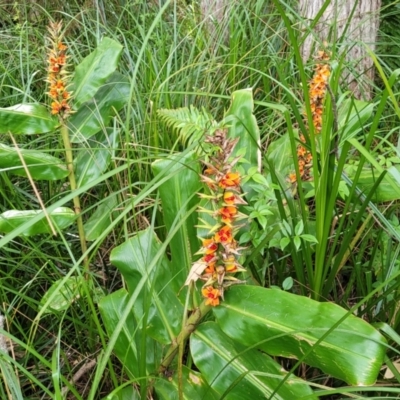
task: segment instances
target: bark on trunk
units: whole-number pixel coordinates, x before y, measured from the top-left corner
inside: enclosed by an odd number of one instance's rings
[[[349,68],[345,70],[345,74],[342,78],[356,98],[371,99],[371,83],[374,77],[374,69],[372,60],[367,53],[365,45],[374,51],[379,25],[379,11],[381,4],[381,0],[332,0],[312,33],[306,27],[304,31],[307,36],[302,48],[302,56],[305,61],[312,55],[315,43],[320,44],[326,41],[333,46],[341,39],[340,46],[337,50],[340,57],[345,52]],[[307,22],[313,20],[325,2],[325,0],[300,0],[300,13]],[[350,22],[349,17],[355,9]]]
[[[226,43],[229,38],[229,10],[235,0],[200,0],[200,8],[202,16],[205,22],[206,27],[211,39],[214,42],[218,41],[218,38],[222,36],[224,42]]]

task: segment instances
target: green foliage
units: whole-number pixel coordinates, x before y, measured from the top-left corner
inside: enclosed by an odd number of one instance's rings
[[[160,109],[156,111],[161,121],[162,121],[173,131],[178,132],[178,136],[181,141],[189,144],[196,143],[201,140],[205,133],[210,131],[213,126],[215,126],[215,122],[211,116],[203,109],[201,111],[191,105],[190,107],[185,107],[172,110],[168,109]]]
[[[83,103],[79,109],[68,119],[69,128],[72,133],[71,141],[75,143],[87,143],[88,139],[97,133],[103,132],[110,122],[112,117],[116,112],[121,110],[125,106],[129,100],[130,90],[130,85],[128,79],[116,71],[114,71],[103,84],[99,86],[97,91],[93,97]]]
[[[0,143],[0,166],[12,174],[23,176],[27,176],[25,165],[28,170],[31,177],[36,180],[56,180],[66,178],[68,175],[68,171],[66,167],[58,158],[42,152],[26,149],[17,149]],[[21,158],[24,160],[22,164]]]
[[[317,367],[328,374],[354,385],[369,385],[375,382],[383,361],[386,349],[386,341],[380,333],[366,322],[352,315],[336,305],[328,303],[319,303],[305,297],[291,294],[280,290],[248,286],[234,288],[227,294],[225,302],[214,310],[220,328],[229,336],[245,346],[257,347],[269,354],[301,359],[307,363]]]
[[[44,106],[37,104],[19,104],[5,108],[0,109],[0,132],[4,134],[8,133],[15,134],[21,134],[28,135],[45,133],[56,129],[58,122],[56,118],[52,116]]]
[[[186,155],[180,155],[165,159],[157,160],[152,164],[152,168],[156,176],[167,178],[163,184],[159,187],[159,191],[163,213],[163,220],[166,228],[169,233],[173,232],[169,245],[171,256],[171,273],[174,278],[171,283],[177,293],[185,281],[189,271],[189,267],[193,261],[193,256],[199,247],[199,242],[196,236],[196,227],[197,219],[194,211],[198,203],[197,194],[200,189],[199,174],[200,167],[197,159],[194,153],[190,152]],[[173,174],[172,178],[169,174]],[[168,172],[167,176],[164,175]]]
[[[217,394],[208,384],[201,374],[188,368],[183,365],[182,372],[182,379],[185,389],[184,397],[193,399],[200,398],[206,398],[212,400],[216,400],[220,398]],[[164,400],[179,399],[179,392],[178,388],[179,386],[178,377],[175,375],[171,380],[161,379],[156,380],[155,385],[155,390],[160,399]]]
[[[123,48],[121,44],[109,38],[105,37],[94,51],[83,60],[75,69],[71,85],[71,89],[74,95],[74,105],[77,110],[86,102],[90,100],[94,97],[101,87],[105,85],[109,77],[113,74],[117,67],[120,56]]]
[[[137,296],[133,311],[138,322],[142,323],[142,329],[146,329],[146,334],[163,344],[168,344],[179,332],[183,308],[176,296],[176,292],[170,283],[173,279],[176,272],[170,269],[170,263],[163,253],[163,248],[151,228],[140,232],[135,237],[113,249],[111,256],[111,261],[121,272],[126,282],[130,294],[137,293],[138,283],[142,280],[146,282],[145,287]]]
[[[228,28],[228,35],[209,35],[196,3],[134,1],[93,3],[80,1],[62,3],[43,1],[0,6],[4,39],[0,45],[1,90],[0,129],[0,274],[1,313],[7,317],[3,334],[12,341],[13,353],[0,352],[0,398],[147,399],[257,398],[294,399],[332,396],[383,397],[399,395],[398,353],[400,260],[398,141],[397,69],[395,60],[397,2],[383,2],[381,42],[374,59],[378,74],[372,102],[354,100],[340,81],[341,60],[331,60],[335,70],[329,81],[331,91],[324,102],[323,129],[318,139],[307,128],[311,115],[305,104],[314,61],[304,65],[299,53],[302,37],[297,29],[300,18],[293,2],[233,1],[227,25],[216,26],[218,33]],[[240,139],[233,155],[243,157],[238,163],[247,204],[239,206],[245,217],[237,237],[243,249],[240,261],[248,271],[237,276],[247,284],[229,289],[223,302],[210,313],[200,298],[201,281],[183,286],[192,263],[197,261],[207,217],[198,220],[197,207],[216,212],[214,202],[199,198],[201,162],[209,156],[203,137],[227,126],[230,136]],[[44,44],[49,17],[57,20],[62,13],[68,47],[74,112],[63,127],[44,105],[46,96]],[[299,179],[297,148],[300,136],[305,135],[314,162],[308,182]],[[59,138],[66,130],[73,145],[64,145]],[[76,185],[65,183],[74,171]],[[387,378],[384,369],[391,369],[394,378]],[[9,132],[19,144],[10,145]],[[73,158],[61,157],[70,150]],[[53,225],[58,236],[50,236]],[[287,177],[295,172],[296,182]]]
[[[221,399],[225,396],[234,399],[242,399],[246,397],[260,398],[267,395],[280,400],[292,398],[298,398],[309,395],[316,400],[317,396],[312,396],[312,390],[305,382],[293,376],[287,376],[287,372],[282,370],[281,366],[268,356],[254,349],[249,349],[227,337],[215,322],[209,322],[200,325],[191,338],[191,350],[195,363]]]
[[[37,216],[41,214],[43,219],[33,222],[27,226],[27,228],[23,230],[22,234],[26,236],[30,236],[38,234],[51,233],[52,231],[48,220],[44,219],[45,215],[42,211],[30,210],[10,210],[0,214],[0,232],[8,233],[25,224]],[[59,229],[63,230],[72,224],[76,217],[74,212],[70,208],[64,207],[58,207],[48,215],[52,223]]]
[[[68,280],[62,279],[55,281],[52,286],[41,299],[41,306],[48,304],[50,305],[42,310],[43,313],[54,313],[64,311],[68,309],[82,294],[83,277],[74,277],[69,278]]]
[[[138,323],[132,310],[127,316],[118,332],[118,337],[114,347],[114,351],[122,363],[124,370],[131,377],[137,379],[142,373],[151,374],[158,368],[162,352],[162,348],[160,344],[149,336],[140,327],[140,322]],[[124,312],[128,306],[129,293],[125,290],[121,289],[104,298],[99,303],[100,311],[106,327],[107,331],[110,336],[118,327]],[[139,349],[144,344],[148,350],[147,354],[144,361]],[[145,371],[141,371],[142,362],[145,362]]]

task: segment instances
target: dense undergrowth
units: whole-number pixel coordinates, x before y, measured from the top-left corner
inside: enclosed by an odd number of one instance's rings
[[[299,36],[291,3],[241,0],[232,8],[228,24],[215,29],[230,32],[210,37],[195,2],[122,1],[96,2],[31,2],[0,5],[0,128],[0,311],[5,317],[3,331],[8,350],[0,353],[0,397],[29,399],[234,398],[304,398],[398,398],[400,392],[399,353],[400,218],[398,214],[400,161],[397,69],[400,40],[393,26],[399,17],[398,3],[383,2],[380,44],[374,57],[377,73],[371,102],[355,100],[339,80],[344,61],[335,57],[334,44],[321,45],[326,54],[303,65],[299,55]],[[49,83],[49,22],[62,20],[68,67],[65,78],[72,91],[72,115],[59,118],[50,114]],[[329,65],[328,84],[320,100],[321,122],[316,124],[309,83],[314,75]],[[239,141],[216,168],[212,163],[223,145],[214,138],[222,131]],[[72,142],[75,183],[65,165],[69,155],[65,134]],[[36,104],[26,119],[23,111],[14,117],[8,106]],[[77,198],[81,209],[82,228],[76,218]],[[206,305],[201,296],[203,284],[208,301]],[[232,272],[243,285],[229,279]],[[220,265],[211,265],[215,253]]]

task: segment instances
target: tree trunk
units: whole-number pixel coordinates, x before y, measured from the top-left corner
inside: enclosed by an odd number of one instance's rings
[[[319,46],[325,41],[329,44],[337,47],[339,58],[344,52],[348,66],[342,77],[342,82],[346,83],[357,99],[371,100],[371,84],[374,78],[373,62],[367,51],[365,45],[374,52],[379,24],[379,11],[382,0],[332,0],[312,32],[306,28],[304,32],[308,35],[302,47],[303,60],[306,61]],[[325,2],[325,0],[300,0],[300,13],[306,21],[313,20]],[[315,46],[316,41],[321,44]]]
[[[200,0],[200,8],[202,16],[205,22],[206,27],[212,41],[216,43],[221,36],[223,38],[223,42],[227,42],[229,38],[229,10],[234,2],[233,0]]]

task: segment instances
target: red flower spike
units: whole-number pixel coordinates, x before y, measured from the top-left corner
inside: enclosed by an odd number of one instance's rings
[[[215,219],[215,224],[199,219],[204,223],[200,226],[209,230],[209,238],[203,240],[201,250],[195,254],[202,253],[202,258],[194,263],[185,284],[186,285],[193,281],[200,279],[206,282],[202,290],[206,305],[217,306],[223,299],[224,289],[235,283],[243,283],[232,276],[235,272],[246,271],[237,261],[241,249],[234,238],[233,223],[242,216],[237,209],[237,205],[247,204],[240,194],[240,185],[241,177],[239,173],[231,171],[240,158],[232,156],[237,139],[231,139],[227,137],[228,129],[219,129],[211,136],[206,136],[205,142],[213,145],[213,152],[209,154],[208,161],[201,161],[204,166],[203,173],[200,177],[201,181],[208,186],[210,194],[200,194],[201,198],[210,202],[211,208],[199,207],[197,211]]]
[[[219,305],[220,300],[219,299],[220,295],[220,290],[211,286],[206,287],[202,289],[202,294],[206,299],[206,305],[216,306]]]
[[[224,201],[227,205],[231,205],[235,204],[236,197],[234,193],[229,191],[226,191],[223,196]]]
[[[201,259],[206,263],[208,263],[214,260],[215,259],[216,259],[215,255],[213,254],[207,254]]]
[[[50,46],[48,50],[48,75],[46,80],[50,85],[48,93],[49,96],[52,101],[51,106],[51,113],[55,115],[58,114],[61,119],[67,118],[71,113],[71,108],[67,101],[72,97],[67,90],[68,82],[68,77],[66,72],[67,62],[67,57],[65,53],[68,47],[64,45],[61,40],[62,36],[62,22],[50,23],[49,29],[50,39],[49,38]]]
[[[218,246],[213,239],[205,239],[204,238],[203,243],[204,254],[209,255],[214,253],[218,248]]]
[[[231,227],[227,226],[224,226],[215,234],[214,239],[215,243],[219,243],[226,244],[231,243],[233,240],[232,230]]]
[[[214,274],[215,272],[215,267],[216,261],[213,262],[209,263],[208,263],[207,267],[204,272],[207,274]]]
[[[225,176],[220,180],[219,185],[220,187],[225,189],[228,188],[235,188],[239,186],[240,184],[240,174],[236,172],[229,172],[225,174]]]
[[[237,208],[233,206],[226,206],[228,207],[224,207],[218,211],[221,216],[221,218],[222,222],[228,225],[230,225],[234,220],[237,214]]]

